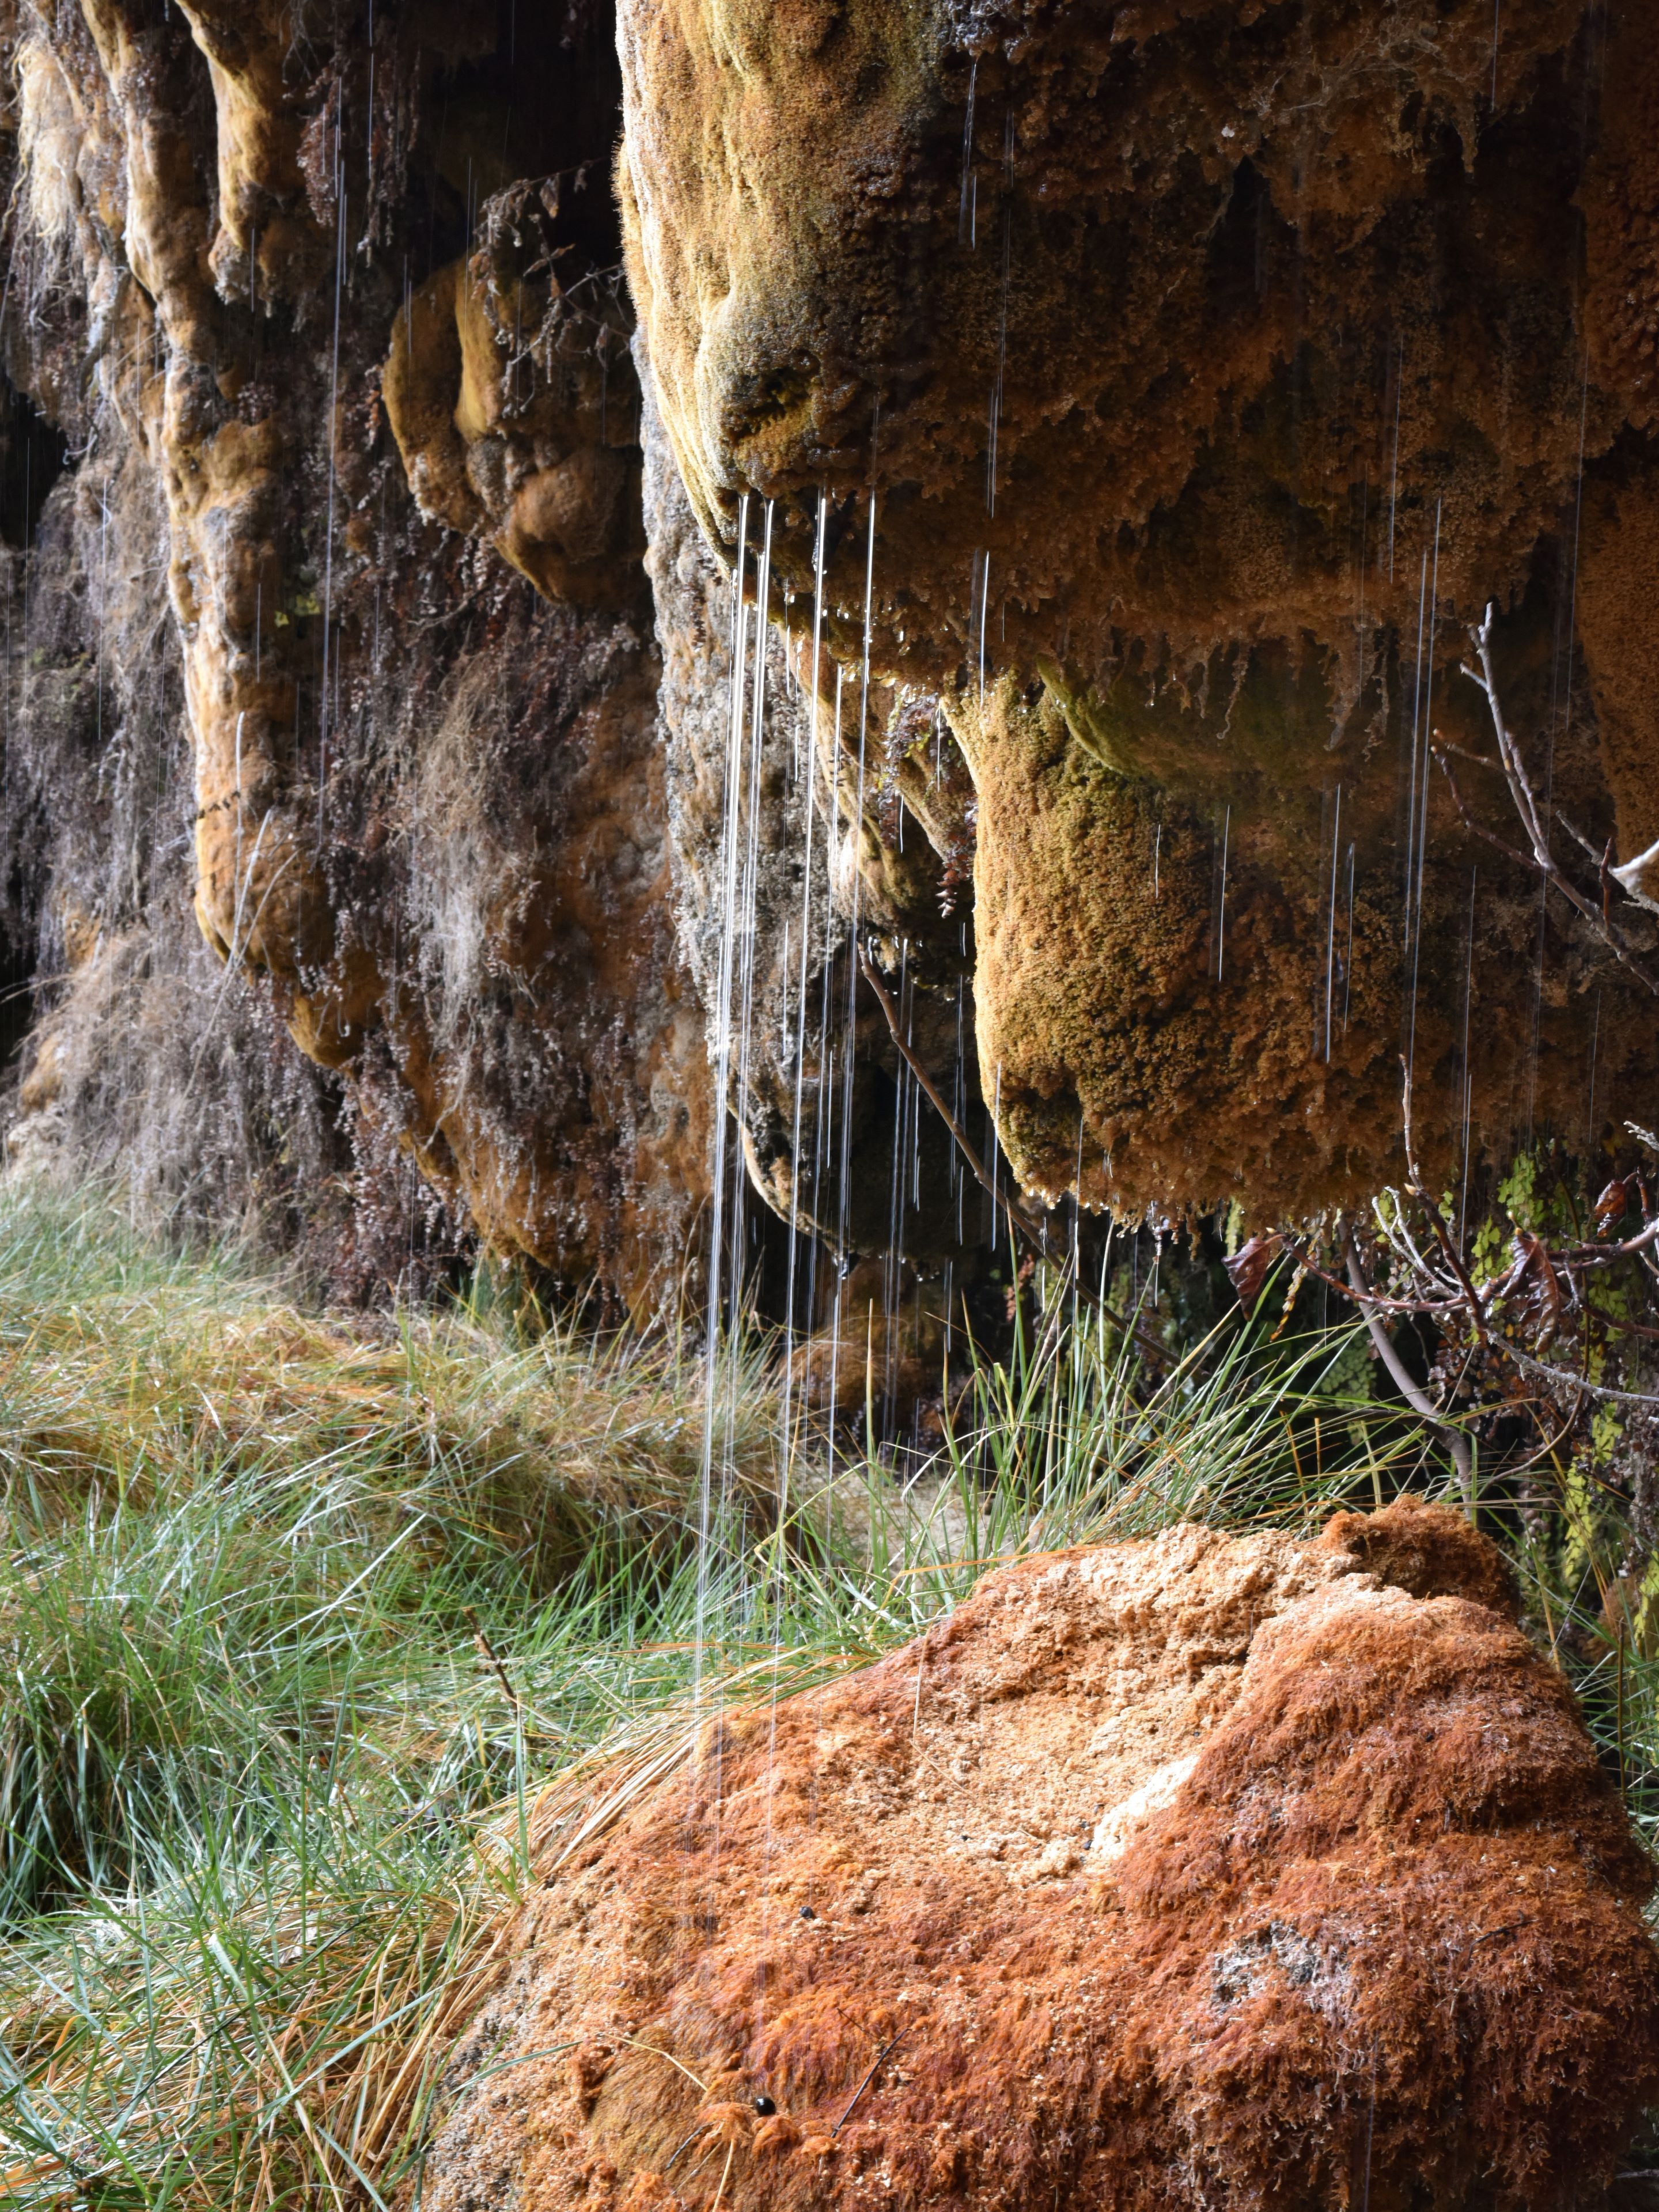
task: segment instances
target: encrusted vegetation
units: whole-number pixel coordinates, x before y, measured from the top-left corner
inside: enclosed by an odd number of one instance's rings
[[[1659,62],[1635,11],[1561,0],[1293,5],[1160,0],[20,0],[0,7],[6,289],[0,301],[0,1032],[11,1170],[0,1203],[0,2199],[31,2212],[277,2212],[485,2200],[822,2207],[890,2186],[910,2202],[1282,2200],[1356,2212],[1571,2196],[1652,2086],[1654,1956],[1639,1922],[1659,1821],[1658,731],[1651,614],[1659,599]],[[758,1899],[790,1852],[821,1964],[794,2053],[726,2067],[751,1996],[801,1995]],[[921,1902],[881,1923],[859,1854],[890,1815]],[[976,2032],[903,2040],[965,1986],[996,2030]],[[846,1928],[816,1930],[807,1873],[847,1864]],[[940,1870],[960,1857],[975,1929],[941,1929]],[[1488,1844],[1540,1913],[1492,1906]],[[1102,1626],[1125,1591],[1181,1632]],[[1063,1941],[1051,1908],[1121,1859]],[[869,2051],[847,2021],[872,1991],[889,2016]],[[981,1723],[1010,1755],[969,1787]]]
[[[659,668],[642,560],[638,402],[604,171],[617,96],[607,12],[575,0],[498,36],[497,10],[112,3],[6,12],[0,52],[14,94],[1,140],[9,272],[0,331],[6,378],[9,580],[0,877],[6,981],[34,1000],[22,1066],[21,1148],[78,1172],[122,1173],[152,1212],[223,1226],[250,1212],[343,1297],[370,1297],[453,1273],[472,1237],[632,1308],[675,1297],[679,1270],[665,1267],[704,1189],[700,1024],[675,948],[655,714]],[[470,475],[447,489],[416,464],[398,365],[426,393]],[[429,278],[451,303],[447,332],[428,313]]]

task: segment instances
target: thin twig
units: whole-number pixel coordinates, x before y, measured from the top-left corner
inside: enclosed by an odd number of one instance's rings
[[[484,1632],[475,1610],[468,1607],[466,1616],[473,1630],[475,1644],[481,1656],[494,1672],[517,1719],[522,1717],[522,1705],[501,1660]]]
[[[1517,1923],[1509,1923],[1498,1928],[1484,1931],[1472,1939],[1472,1946],[1492,1940],[1516,1932],[1532,1923],[1528,1919]]]
[[[1493,1349],[1516,1362],[1520,1366],[1548,1380],[1609,1401],[1651,1408],[1659,1407],[1659,1395],[1626,1392],[1601,1382],[1595,1382],[1543,1363],[1507,1340],[1493,1340]]]
[[[1605,1265],[1638,1254],[1659,1242],[1659,1216],[1656,1216],[1634,1237],[1617,1245],[1578,1244],[1565,1253],[1553,1255],[1559,1264],[1568,1267]]]
[[[979,1183],[1003,1210],[1012,1230],[1039,1259],[1048,1257],[1043,1226],[1021,1207],[987,1170],[981,1157],[902,1031],[897,1011],[866,946],[857,948],[860,970],[878,1000],[896,1048],[943,1121]],[[1075,1282],[1079,1295],[1132,1337],[1150,1355],[1161,1360],[1168,1357],[1168,1348],[1082,1282],[1080,1269]]]
[[[1659,996],[1659,980],[1636,957],[1608,913],[1607,882],[1618,879],[1603,855],[1601,864],[1603,897],[1601,909],[1567,878],[1553,857],[1546,823],[1517,743],[1504,722],[1492,658],[1492,636],[1496,617],[1495,604],[1489,603],[1481,623],[1469,632],[1480,668],[1460,663],[1461,671],[1482,690],[1486,699],[1499,751],[1499,763],[1532,851],[1532,866],[1565,897],[1620,963],[1656,996]],[[1468,825],[1517,860],[1522,856],[1470,820],[1445,757],[1446,747],[1437,744],[1433,749],[1451,787],[1460,815]],[[1569,824],[1570,834],[1595,857],[1585,839]]]
[[[1360,1289],[1319,1266],[1296,1240],[1286,1239],[1286,1247],[1296,1257],[1307,1275],[1341,1293],[1362,1310],[1415,1317],[1438,1318],[1457,1310],[1463,1303],[1461,1296],[1449,1294],[1439,1301],[1397,1297],[1370,1289]]]
[[[1488,1337],[1485,1309],[1462,1255],[1418,1168],[1414,1150],[1411,1065],[1406,1055],[1401,1054],[1404,1134],[1410,1192],[1425,1208],[1446,1261],[1456,1276],[1473,1320],[1477,1338],[1484,1346]]]
[[[1346,1261],[1351,1285],[1362,1310],[1380,1358],[1409,1406],[1428,1426],[1443,1438],[1452,1459],[1466,1505],[1473,1504],[1473,1469],[1468,1439],[1456,1429],[1448,1425],[1410,1375],[1370,1302],[1371,1294],[1365,1282],[1356,1239],[1350,1227],[1346,1240]]]
[[[884,2063],[908,2031],[902,2027],[879,2052],[831,2131],[830,2140],[833,2141],[843,2127]]]
[[[880,1004],[896,1048],[946,1126],[980,1184],[1004,1210],[1012,1227],[1042,1251],[1043,1243],[1042,1227],[991,1177],[974,1146],[902,1033],[896,1011],[866,946],[860,945],[858,953],[860,969]]]
[[[1431,749],[1447,781],[1455,808],[1465,828],[1485,841],[1523,869],[1535,866],[1534,860],[1471,816],[1465,804],[1455,775],[1447,763],[1448,746],[1437,742]]]

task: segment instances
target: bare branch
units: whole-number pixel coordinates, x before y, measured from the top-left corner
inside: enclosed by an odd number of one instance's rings
[[[1528,857],[1471,816],[1465,804],[1455,775],[1448,764],[1447,756],[1451,748],[1437,743],[1430,749],[1445,776],[1458,814],[1465,829],[1481,838],[1520,866],[1525,868],[1534,865]]]
[[[1487,1338],[1486,1310],[1468,1268],[1436,1202],[1422,1178],[1415,1158],[1413,1127],[1411,1065],[1402,1054],[1403,1116],[1407,1170],[1411,1179],[1409,1188],[1427,1214],[1443,1255],[1456,1277],[1471,1316],[1478,1340],[1484,1344]]]
[[[897,1012],[865,945],[857,948],[860,970],[874,994],[884,1016],[894,1045],[945,1124],[978,1182],[1002,1209],[1012,1228],[1040,1259],[1048,1256],[1042,1224],[1033,1218],[988,1172],[980,1156],[901,1030]],[[1168,1348],[1148,1333],[1138,1321],[1124,1315],[1078,1279],[1076,1286],[1079,1295],[1129,1334],[1146,1352],[1161,1360],[1168,1358]]]
[[[944,1099],[924,1066],[901,1030],[897,1012],[865,945],[857,948],[860,970],[878,1001],[896,1049],[944,1122],[978,1182],[1004,1211],[1012,1227],[1042,1252],[1044,1242],[1042,1226],[990,1176],[972,1143]]]
[[[1482,623],[1469,633],[1480,663],[1479,671],[1462,662],[1460,669],[1485,695],[1498,744],[1501,768],[1531,849],[1531,864],[1569,903],[1617,959],[1656,996],[1659,996],[1659,979],[1636,956],[1611,918],[1609,885],[1615,881],[1627,896],[1636,897],[1625,876],[1646,866],[1646,855],[1623,872],[1609,868],[1610,852],[1599,858],[1602,896],[1601,908],[1571,881],[1553,857],[1548,833],[1519,747],[1504,720],[1492,659],[1495,605],[1489,602]],[[1469,817],[1446,757],[1452,749],[1437,743],[1431,747],[1448,780],[1462,821],[1469,829],[1524,866],[1525,857]],[[1598,857],[1582,835],[1558,817],[1593,860]]]
[[[1659,1396],[1624,1391],[1606,1384],[1593,1382],[1543,1363],[1510,1342],[1494,1340],[1494,1348],[1527,1371],[1602,1400],[1650,1408],[1659,1407]]]
[[[1577,828],[1570,817],[1559,806],[1554,809],[1554,817],[1599,871],[1603,870],[1605,860],[1610,858],[1610,845],[1606,850],[1597,846]]]
[[[1310,1256],[1306,1247],[1287,1237],[1285,1246],[1306,1274],[1334,1289],[1363,1309],[1415,1317],[1440,1318],[1457,1310],[1463,1303],[1460,1296],[1449,1294],[1438,1300],[1395,1297],[1369,1288],[1358,1289],[1323,1268]]]
[[[1468,1438],[1456,1428],[1449,1425],[1414,1381],[1401,1358],[1375,1307],[1374,1297],[1365,1281],[1357,1242],[1350,1227],[1346,1237],[1346,1262],[1351,1291],[1359,1304],[1380,1359],[1412,1410],[1441,1438],[1452,1459],[1465,1504],[1474,1504],[1473,1462]]]

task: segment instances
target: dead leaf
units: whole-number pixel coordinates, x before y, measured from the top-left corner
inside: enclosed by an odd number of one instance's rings
[[[1247,1315],[1251,1313],[1272,1267],[1284,1249],[1284,1239],[1279,1232],[1273,1231],[1251,1237],[1236,1255],[1223,1261],[1241,1304]]]
[[[1629,1200],[1628,1185],[1626,1180],[1616,1179],[1609,1182],[1595,1202],[1594,1211],[1596,1220],[1604,1226],[1622,1218],[1628,1208]]]

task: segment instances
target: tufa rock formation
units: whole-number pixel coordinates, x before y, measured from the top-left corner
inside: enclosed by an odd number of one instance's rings
[[[636,373],[608,168],[621,112],[611,11],[581,0],[519,19],[490,5],[173,7],[159,0],[4,10],[12,279],[3,322],[9,449],[5,969],[36,1013],[20,1070],[13,1157],[119,1173],[157,1208],[213,1227],[254,1213],[347,1293],[451,1265],[466,1235],[642,1313],[677,1297],[698,1270],[720,1121],[770,1204],[904,1273],[971,1260],[988,1224],[848,953],[848,888],[886,858],[890,893],[866,918],[944,945],[914,1026],[964,1113],[976,1108],[965,915],[940,927],[933,848],[889,812],[852,853],[813,756],[799,668],[802,616],[783,591],[734,643],[732,590],[692,520]],[[736,966],[722,933],[733,842],[748,918]],[[799,1315],[830,1313],[834,1284],[812,1265]],[[738,1266],[767,1239],[757,1212],[740,1223]]]
[[[1659,2075],[1659,1960],[1640,1911],[1653,1879],[1560,1678],[1513,1625],[1514,1590],[1497,1551],[1449,1510],[1404,1501],[1372,1517],[1340,1515],[1316,1542],[1180,1527],[1157,1539],[1031,1559],[993,1574],[950,1620],[873,1668],[829,1688],[707,1721],[687,1764],[626,1796],[609,1835],[577,1825],[554,1874],[521,1914],[501,1985],[455,2053],[422,2200],[437,2212],[489,2203],[517,2212],[843,2207],[1306,2208],[1558,2207],[1603,2181]]]
[[[1442,1178],[1544,1123],[1589,1146],[1652,1097],[1659,771],[1655,660],[1659,181],[1648,126],[1659,87],[1644,10],[1538,0],[1492,15],[1479,0],[1377,10],[1079,0],[622,0],[628,265],[674,452],[708,536],[732,560],[742,501],[772,503],[772,574],[805,593],[827,537],[826,634],[836,659],[892,686],[882,729],[850,733],[861,760],[884,742],[943,863],[973,862],[980,1079],[1024,1182],[1130,1212],[1237,1199],[1257,1215],[1305,1212],[1403,1177],[1401,1058],[1409,1063],[1423,1174]],[[1491,601],[1499,697],[1591,918],[1543,889],[1502,775],[1486,699],[1458,667]],[[1595,918],[1604,896],[1642,975],[1609,957]]]
[[[276,1198],[307,1222],[347,1193],[325,1273],[386,1279],[441,1260],[464,1224],[563,1279],[644,1308],[678,1291],[708,1172],[709,1097],[698,1007],[675,939],[657,704],[659,665],[643,561],[638,405],[605,174],[617,99],[611,18],[574,0],[504,37],[491,7],[308,9],[88,0],[86,7],[6,11],[13,106],[9,377],[68,439],[71,459],[29,529],[6,757],[15,896],[8,950],[44,1000],[13,1149],[121,1165],[137,1100],[161,1103],[181,1152],[151,1176],[167,1204],[215,1218]],[[274,1016],[320,1075],[294,1063],[251,1100],[225,1040],[271,1030]],[[196,1147],[217,1118],[249,1132],[216,1192],[192,1194]],[[453,1225],[411,1212],[396,1162],[412,1160]],[[224,972],[216,978],[180,937],[185,902]],[[114,960],[132,980],[120,1011],[88,979]],[[76,936],[104,948],[93,963],[58,957]],[[316,1099],[308,1121],[279,1103],[295,1088]]]
[[[883,1305],[982,1276],[992,1224],[854,957],[873,949],[916,1063],[983,1150],[991,1118],[1027,1188],[1164,1222],[1234,1199],[1247,1216],[1302,1218],[1402,1176],[1401,1058],[1410,1072],[1421,1174],[1447,1179],[1546,1128],[1581,1150],[1652,1111],[1659,825],[1650,613],[1659,559],[1656,64],[1635,7],[1535,0],[1376,10],[1066,0],[568,0],[541,10],[362,0],[17,0],[0,11],[9,198],[0,527],[9,543],[3,967],[34,1007],[15,1151],[136,1174],[165,1208],[209,1221],[252,1210],[337,1247],[341,1280],[449,1266],[470,1236],[641,1311],[678,1294],[718,1180],[739,1157],[772,1215],[882,1276]],[[1490,599],[1497,690],[1582,911],[1544,887],[1497,758],[1488,702],[1458,666]],[[741,1206],[732,1262],[795,1253],[792,1312],[847,1330],[838,1277]]]

